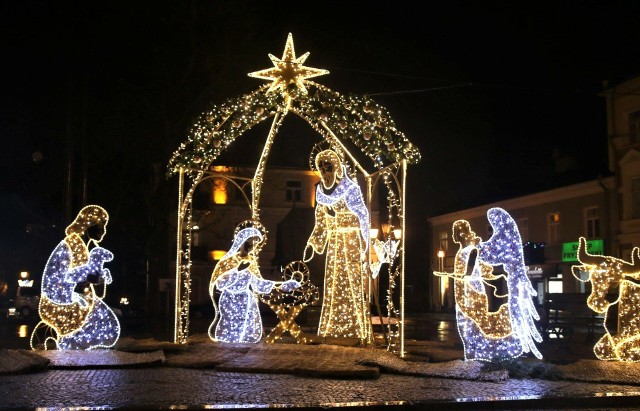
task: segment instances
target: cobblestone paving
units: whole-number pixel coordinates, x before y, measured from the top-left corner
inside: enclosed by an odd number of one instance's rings
[[[569,409],[576,408],[603,409],[622,408],[640,405],[640,387],[635,386],[552,381],[511,379],[503,382],[481,382],[384,374],[374,380],[307,378],[283,374],[257,374],[222,372],[210,370],[163,367],[137,369],[50,370],[38,373],[0,376],[0,409],[68,408],[72,407],[148,409],[199,408],[209,407],[218,409],[276,407],[313,408],[347,407],[354,410],[360,407],[379,408],[386,404],[388,408],[469,409]]]

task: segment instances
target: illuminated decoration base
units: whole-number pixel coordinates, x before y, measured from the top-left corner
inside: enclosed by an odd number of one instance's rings
[[[472,230],[467,220],[457,220],[453,225],[453,239],[460,247],[455,258],[453,273],[434,272],[434,275],[452,277],[455,285],[454,292],[456,304],[456,315],[458,330],[464,345],[465,359],[495,362],[515,358],[530,351],[538,358],[543,358],[533,341],[541,342],[542,339],[533,321],[539,318],[532,299],[536,294],[526,274],[520,236],[515,222],[507,212],[500,208],[491,208],[487,214],[494,233],[488,241],[484,242]],[[489,311],[488,298],[490,294],[500,297],[508,297],[508,302],[501,305],[497,311]],[[498,295],[491,281],[503,279],[507,284],[507,295]],[[502,265],[506,275],[493,275],[493,266]]]
[[[322,184],[318,184],[316,192],[315,224],[305,249],[305,262],[310,260],[316,253],[321,254],[326,252],[323,301],[318,332],[320,336],[357,338],[366,341],[371,334],[368,308],[365,299],[365,287],[368,273],[364,270],[369,241],[370,224],[368,210],[358,184],[351,179],[343,162],[334,150],[324,150],[316,154],[314,171],[321,175]]]
[[[65,239],[54,249],[44,269],[39,310],[41,321],[34,329],[31,338],[31,348],[81,349],[110,348],[117,342],[120,334],[120,324],[115,314],[103,301],[105,294],[98,295],[95,288],[99,282],[103,282],[106,291],[106,285],[113,281],[109,269],[104,267],[104,263],[113,260],[113,254],[107,249],[97,246],[104,236],[109,215],[102,207],[91,205],[83,208],[72,224],[67,227]],[[81,237],[93,226],[100,226],[99,234],[88,234],[91,239],[87,242],[97,244],[90,250]],[[79,283],[89,283],[80,294],[74,289]]]
[[[572,265],[572,272],[577,279],[584,282],[591,282],[591,292],[587,299],[587,305],[595,312],[605,316],[604,326],[607,333],[594,345],[594,353],[599,360],[636,362],[640,361],[640,248],[636,247],[632,250],[631,262],[609,256],[594,255],[587,253],[587,240],[580,236],[577,257],[581,265]],[[612,306],[618,304],[618,329],[615,335],[607,328],[607,317]],[[619,286],[618,297],[613,303],[607,299],[610,289]],[[580,272],[586,272],[589,276],[587,280],[580,279]]]
[[[334,148],[340,148],[367,183],[365,203],[370,206],[372,180],[394,168],[401,170],[400,187],[404,188],[407,164],[416,164],[420,159],[419,150],[400,132],[386,109],[367,97],[339,94],[308,79],[329,73],[325,70],[304,66],[309,53],[296,57],[292,37],[289,33],[282,57],[269,56],[274,67],[253,72],[250,76],[272,82],[252,92],[211,107],[197,118],[189,132],[188,138],[174,153],[168,165],[168,175],[179,175],[176,241],[176,297],[174,342],[187,344],[191,282],[190,272],[191,262],[192,199],[198,184],[210,175],[215,167],[214,162],[236,139],[261,122],[271,119],[271,125],[251,185],[251,197],[248,201],[252,218],[259,219],[260,213],[259,204],[266,162],[279,129],[288,113],[293,113],[304,121]],[[404,243],[398,246],[399,257],[389,282],[399,289],[400,302],[394,304],[393,315],[399,316],[397,337],[398,347],[393,350],[403,356],[404,304]],[[398,229],[404,230],[404,189],[394,191],[393,213],[397,214]],[[363,158],[371,163],[377,170],[370,174],[345,147],[346,142],[364,154]],[[368,306],[369,285],[367,281],[363,300]]]
[[[286,281],[294,280],[300,283],[300,287],[290,292],[285,293],[278,289],[271,293],[260,296],[261,300],[267,304],[277,315],[279,322],[276,326],[265,339],[265,343],[274,343],[279,339],[287,332],[299,343],[306,344],[315,341],[312,337],[305,334],[295,321],[296,318],[304,308],[318,301],[319,296],[317,287],[310,282],[310,274],[307,265],[300,261],[294,261],[286,266],[283,272],[283,280]]]
[[[260,273],[257,256],[266,241],[266,231],[259,222],[250,221],[239,224],[235,235],[233,245],[227,253],[217,264],[212,275],[209,291],[217,315],[209,328],[209,336],[213,341],[231,343],[256,343],[260,341],[263,331],[263,327],[256,294],[268,294],[276,286],[283,291],[291,291],[299,286],[298,282],[292,280],[281,283],[263,279]],[[216,291],[220,292],[219,300],[216,304]]]

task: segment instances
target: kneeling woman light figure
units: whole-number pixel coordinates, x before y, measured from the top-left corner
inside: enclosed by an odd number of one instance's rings
[[[253,220],[248,220],[238,225],[231,248],[215,266],[210,283],[209,291],[216,313],[215,317],[209,328],[209,336],[213,341],[231,343],[258,343],[262,336],[263,328],[256,294],[269,294],[275,286],[286,292],[299,288],[300,283],[294,280],[279,282],[263,279],[260,273],[257,256],[266,241],[266,231],[260,222]],[[219,300],[216,304],[216,292],[220,292]]]

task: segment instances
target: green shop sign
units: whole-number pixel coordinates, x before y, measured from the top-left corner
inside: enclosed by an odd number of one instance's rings
[[[562,262],[577,262],[577,251],[579,247],[579,242],[568,242],[562,244]],[[587,240],[587,253],[594,255],[603,255],[604,250],[603,243],[603,239],[598,239],[594,240]]]

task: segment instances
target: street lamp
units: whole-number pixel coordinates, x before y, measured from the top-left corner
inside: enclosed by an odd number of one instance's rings
[[[444,263],[445,251],[441,249],[440,248],[437,252],[437,256],[439,259],[439,271],[442,272],[444,271]]]

